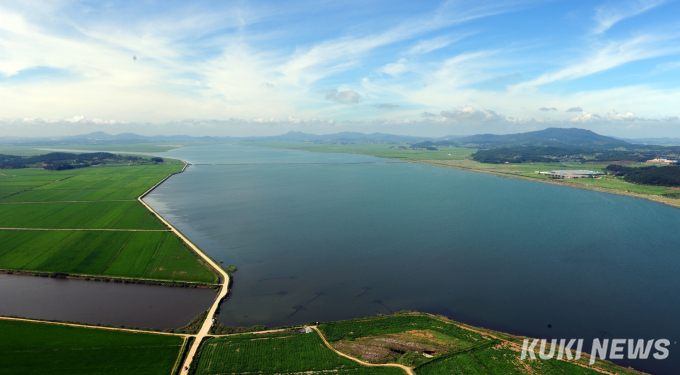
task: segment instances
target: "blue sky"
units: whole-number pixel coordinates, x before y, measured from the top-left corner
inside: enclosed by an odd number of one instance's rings
[[[354,131],[439,136],[450,134],[511,133],[552,127],[578,127],[621,137],[680,137],[680,1],[403,1],[223,1],[191,2],[153,1],[0,1],[0,130],[4,135],[69,134],[101,130],[113,133],[132,131],[143,134],[248,135],[279,134],[291,130],[319,133]]]

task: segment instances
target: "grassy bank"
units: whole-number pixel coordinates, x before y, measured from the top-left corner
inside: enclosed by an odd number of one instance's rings
[[[589,367],[587,355],[578,361],[556,360],[520,360],[522,338],[463,325],[443,317],[419,313],[398,313],[390,316],[382,316],[327,323],[319,327],[332,345],[339,351],[372,363],[397,363],[412,367],[417,375],[442,374],[572,374],[595,375],[603,372],[632,375],[640,373],[633,370],[619,367],[609,362],[599,361]]]
[[[157,164],[143,160],[135,165],[96,166],[62,171],[51,171],[33,168],[23,169],[5,169],[0,176],[0,242],[4,245],[0,249],[0,269],[98,277],[115,277],[207,283],[216,283],[216,277],[195,255],[150,212],[135,199],[170,174],[180,172],[185,164],[175,160]]]
[[[49,324],[0,320],[0,374],[138,374],[143,375],[166,374],[171,373],[184,339],[180,337],[84,328]]]

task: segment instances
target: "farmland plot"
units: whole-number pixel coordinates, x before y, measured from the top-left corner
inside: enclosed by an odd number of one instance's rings
[[[177,163],[105,167],[97,166],[61,171],[52,171],[37,169],[17,169],[0,176],[0,226],[0,268],[25,271],[111,276],[214,283],[217,277],[173,234],[150,212],[135,199],[169,175],[181,170],[183,165]]]
[[[174,365],[183,341],[181,337],[105,330],[38,323],[0,320],[0,374],[119,374],[140,375],[169,374]]]
[[[387,316],[380,316],[336,322],[324,323],[319,326],[335,349],[349,355],[375,363],[397,363],[411,367],[417,375],[447,375],[451,374],[470,375],[484,375],[491,374],[514,375],[557,374],[594,375],[603,373],[612,373],[632,375],[637,372],[619,367],[609,362],[599,361],[595,367],[588,368],[587,359],[581,358],[579,362],[556,360],[520,360],[522,339],[496,332],[468,328],[445,318],[426,314],[405,312]]]
[[[249,373],[272,374],[298,373],[303,372],[322,374],[326,372],[344,374],[385,374],[404,375],[403,371],[399,369],[366,367],[348,359],[339,356],[327,348],[316,333],[285,333],[270,335],[247,335],[213,338],[203,344],[195,373],[200,375],[217,374],[244,374]]]

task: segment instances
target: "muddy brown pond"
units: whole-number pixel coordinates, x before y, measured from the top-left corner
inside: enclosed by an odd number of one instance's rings
[[[15,315],[19,317],[50,320],[74,321],[83,323],[158,329],[177,328],[185,325],[195,316],[209,308],[215,297],[215,292],[211,289],[202,289],[169,287],[135,284],[122,284],[110,282],[47,278],[31,276],[0,274],[0,315],[6,316]]]

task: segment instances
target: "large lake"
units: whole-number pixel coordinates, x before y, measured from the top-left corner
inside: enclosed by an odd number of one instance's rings
[[[440,314],[463,322],[521,335],[552,338],[636,338],[680,340],[680,210],[640,199],[412,163],[401,163],[360,155],[314,153],[230,145],[213,145],[176,149],[165,155],[197,164],[169,180],[144,199],[215,259],[238,266],[231,297],[223,306],[218,320],[230,326],[266,325],[271,327],[360,317],[403,310],[414,310]],[[618,363],[656,373],[675,373],[680,364],[677,346],[672,344],[669,360],[622,361]]]

